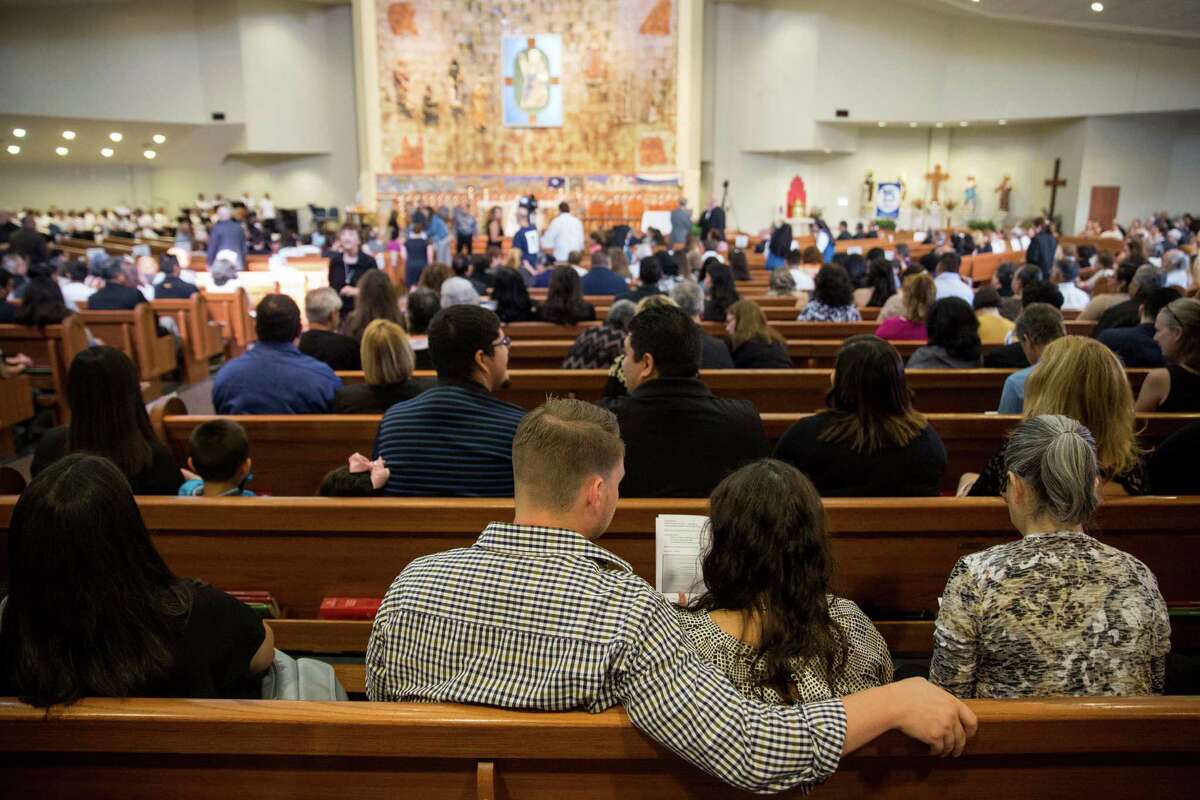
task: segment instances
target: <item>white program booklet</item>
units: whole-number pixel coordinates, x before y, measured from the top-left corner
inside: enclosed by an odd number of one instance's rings
[[[685,595],[697,594],[703,591],[703,581],[701,561],[708,548],[708,517],[699,515],[659,515],[656,520],[656,590],[673,599],[681,593]]]

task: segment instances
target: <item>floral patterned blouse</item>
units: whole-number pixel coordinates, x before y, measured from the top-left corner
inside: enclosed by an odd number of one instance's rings
[[[798,321],[827,322],[848,322],[861,321],[861,316],[857,307],[852,304],[844,306],[830,306],[814,299],[808,302],[798,317]]]

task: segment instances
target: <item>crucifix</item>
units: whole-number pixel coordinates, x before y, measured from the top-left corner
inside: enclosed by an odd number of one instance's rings
[[[950,178],[949,173],[943,172],[940,164],[936,164],[933,171],[925,174],[925,178],[932,183],[932,201],[938,203],[940,184]]]
[[[1051,188],[1051,195],[1048,216],[1052,221],[1055,215],[1056,197],[1058,187],[1065,187],[1068,181],[1059,178],[1061,158],[1055,158],[1054,176],[1045,180],[1044,184]]]

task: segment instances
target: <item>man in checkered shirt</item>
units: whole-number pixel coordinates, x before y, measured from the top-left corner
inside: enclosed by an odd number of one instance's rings
[[[371,700],[476,703],[508,708],[547,711],[582,709],[597,713],[619,703],[639,730],[703,769],[736,787],[764,793],[817,785],[836,770],[840,757],[894,727],[931,745],[933,754],[958,755],[977,723],[967,706],[919,678],[809,705],[770,706],[745,699],[715,668],[702,662],[679,627],[666,600],[617,557],[591,542],[606,530],[617,504],[624,448],[612,413],[578,400],[551,400],[525,417],[514,438],[515,522],[489,524],[473,546],[427,556],[410,563],[391,585],[375,620],[367,654],[367,693]]]

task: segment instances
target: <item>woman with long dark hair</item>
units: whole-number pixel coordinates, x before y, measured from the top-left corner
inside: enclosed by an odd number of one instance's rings
[[[728,308],[740,300],[730,268],[723,264],[716,257],[710,257],[704,263],[705,278],[704,282],[709,289],[709,298],[705,303],[702,319],[708,321],[725,322]]]
[[[257,675],[271,665],[274,637],[251,608],[212,587],[174,576],[154,547],[126,479],[109,459],[82,453],[67,456],[35,477],[14,507],[8,535],[9,591],[0,622],[0,691],[41,708],[90,696],[129,697],[261,697]]]
[[[494,284],[492,291],[492,300],[496,303],[495,313],[504,324],[515,322],[535,320],[534,313],[525,283],[520,272],[507,268],[496,269]]]
[[[792,425],[777,445],[774,457],[794,465],[814,482],[822,496],[881,497],[938,496],[948,457],[940,438],[924,416],[913,408],[899,352],[889,343],[868,334],[847,338],[836,358],[832,387],[826,397],[827,410],[804,418]]]
[[[894,671],[885,641],[862,611],[852,602],[829,594],[834,567],[821,499],[812,484],[795,468],[770,458],[750,463],[726,477],[710,495],[710,547],[703,561],[705,592],[685,609],[678,609],[679,622],[702,658],[719,668],[745,697],[774,704],[806,703],[829,699],[889,683]]]
[[[982,346],[979,334],[979,322],[970,304],[958,297],[947,297],[935,302],[930,309],[926,323],[929,344],[918,349],[909,357],[908,368],[923,369],[967,369],[980,367]]]
[[[572,266],[561,266],[554,269],[550,279],[546,301],[536,310],[538,318],[545,322],[562,325],[573,325],[579,322],[596,320],[595,308],[590,304],[585,302],[580,277]]]
[[[42,328],[48,325],[59,324],[73,313],[67,306],[61,290],[54,278],[39,269],[30,272],[21,307],[16,316],[16,324]]]
[[[361,340],[363,332],[370,323],[377,319],[385,319],[404,327],[404,316],[400,309],[400,297],[388,274],[382,270],[372,269],[365,272],[359,280],[355,307],[345,321],[345,333],[357,340]]]
[[[881,257],[873,259],[869,262],[863,287],[854,289],[854,298],[856,306],[860,308],[868,307],[882,308],[889,298],[896,294],[896,277],[892,263]]]
[[[772,270],[786,266],[787,257],[792,248],[792,229],[789,223],[779,222],[773,229],[767,244],[766,250],[765,269]]]
[[[137,368],[129,357],[115,348],[103,346],[84,349],[72,361],[67,378],[66,397],[71,413],[70,425],[50,429],[37,445],[31,467],[34,476],[69,453],[85,451],[103,456],[114,462],[126,477],[135,494],[176,495],[183,477],[171,454],[154,434],[143,402]]]
[[[791,369],[793,365],[784,337],[770,326],[762,309],[755,301],[746,299],[733,304],[727,311],[726,330],[730,338],[731,352],[735,369]]]

